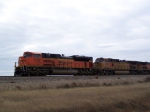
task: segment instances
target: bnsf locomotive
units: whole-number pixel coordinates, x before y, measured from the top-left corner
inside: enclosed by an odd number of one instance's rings
[[[17,67],[15,62],[15,69],[14,76],[37,76],[56,75],[106,75],[125,74],[134,74],[132,75],[140,74],[138,75],[146,74],[150,74],[150,63],[146,62],[132,61],[121,60],[117,59],[105,58],[97,58],[93,64],[93,57],[84,56],[74,55],[70,56],[66,56],[59,54],[44,53],[34,52],[24,52],[23,56],[20,56],[18,60],[18,65]]]

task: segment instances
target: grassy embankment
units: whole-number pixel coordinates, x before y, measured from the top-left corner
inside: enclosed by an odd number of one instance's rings
[[[145,83],[141,83],[129,85],[120,85],[114,86],[110,85],[106,85],[98,87],[83,87],[69,88],[68,90],[68,85],[66,88],[54,89],[47,89],[43,87],[44,88],[33,90],[23,90],[1,91],[0,94],[0,112],[128,112],[134,111],[143,112],[150,112],[150,78],[147,78],[146,82]]]

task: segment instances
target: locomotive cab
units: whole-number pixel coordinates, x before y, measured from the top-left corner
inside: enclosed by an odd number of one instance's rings
[[[34,66],[32,65],[40,66],[41,64],[40,65],[41,59],[41,53],[33,52],[24,52],[23,56],[19,57],[18,64],[18,66],[22,66],[20,67],[25,66]]]
[[[114,63],[115,61],[116,63],[117,59],[105,58],[98,58],[96,59],[94,64],[95,68],[102,69],[113,69]]]
[[[34,69],[36,65],[36,67],[38,67],[42,65],[41,60],[42,62],[42,57],[41,53],[35,52],[24,52],[23,56],[20,56],[18,59],[18,65],[17,67],[15,62],[15,67],[14,76],[25,76],[31,73],[27,72],[31,70],[28,69]]]

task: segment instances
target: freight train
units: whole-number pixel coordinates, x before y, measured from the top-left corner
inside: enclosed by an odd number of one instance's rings
[[[123,60],[108,58],[97,58],[94,63],[93,61],[93,57],[76,55],[69,56],[65,56],[64,54],[62,54],[42,53],[38,52],[24,52],[23,56],[20,56],[18,60],[18,66],[15,61],[15,67],[14,76],[37,76],[56,75],[102,75],[114,75],[118,74],[133,75],[143,75],[150,74],[150,64],[149,62],[131,61]]]

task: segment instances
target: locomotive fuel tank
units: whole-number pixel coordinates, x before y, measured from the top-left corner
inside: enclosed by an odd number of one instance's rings
[[[115,75],[129,75],[129,71],[115,71]]]
[[[67,70],[59,69],[53,69],[52,72],[53,75],[77,75],[78,71],[79,70],[71,70],[65,69]]]

